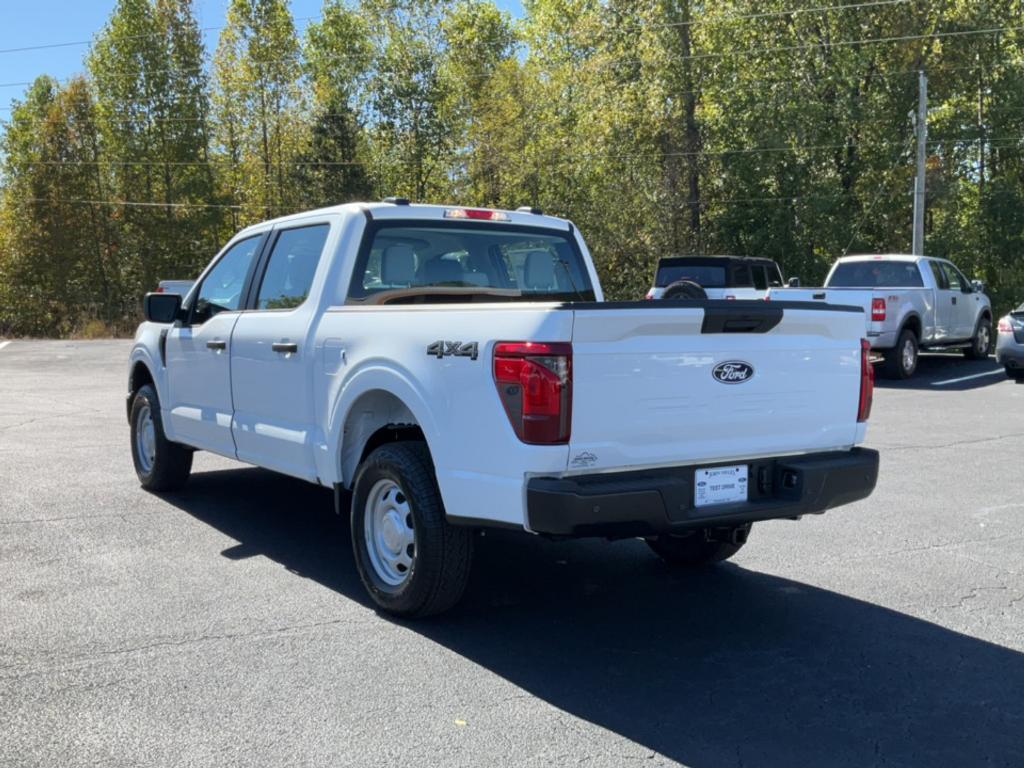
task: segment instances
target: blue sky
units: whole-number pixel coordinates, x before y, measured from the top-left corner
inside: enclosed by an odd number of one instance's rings
[[[116,0],[27,0],[12,4],[0,26],[0,51],[29,46],[88,41],[103,27],[114,7]],[[42,74],[49,74],[59,79],[65,79],[84,70],[83,58],[89,46],[83,44],[42,50],[0,53],[0,120],[7,118],[11,100],[20,96],[25,90],[24,86],[7,84],[30,81]],[[202,27],[220,26],[224,23],[228,0],[195,0],[196,11]],[[318,15],[323,0],[291,0],[292,13],[297,19]],[[497,0],[498,6],[517,16],[522,14],[521,0]],[[216,43],[218,30],[205,32],[208,49],[212,50]],[[299,20],[300,30],[308,22]]]

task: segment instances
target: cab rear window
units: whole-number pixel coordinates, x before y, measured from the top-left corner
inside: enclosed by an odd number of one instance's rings
[[[837,266],[826,283],[826,287],[854,287],[871,288],[880,287],[905,288],[923,287],[923,281],[917,264],[909,261],[871,261],[845,262]]]
[[[583,259],[569,233],[555,230],[489,223],[426,223],[405,221],[372,224],[360,253],[349,294],[349,300],[361,301],[406,296],[447,293],[455,297],[464,294],[470,302],[475,294],[509,300],[527,300],[594,301],[595,295]]]

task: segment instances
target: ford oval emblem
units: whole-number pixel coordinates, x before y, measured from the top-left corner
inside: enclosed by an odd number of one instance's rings
[[[747,362],[734,360],[720,363],[712,369],[712,375],[717,381],[727,384],[740,384],[750,380],[754,375],[754,368]]]

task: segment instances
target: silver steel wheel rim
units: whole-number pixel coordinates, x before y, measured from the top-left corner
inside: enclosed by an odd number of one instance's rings
[[[913,369],[915,360],[914,347],[912,341],[908,339],[904,344],[902,351],[902,354],[904,370],[909,371]]]
[[[136,433],[135,437],[137,458],[142,471],[147,474],[152,471],[156,456],[156,440],[155,427],[150,406],[145,404],[140,409],[136,419]]]
[[[409,577],[415,560],[415,536],[413,516],[406,494],[397,483],[389,479],[383,479],[376,482],[370,490],[364,510],[364,537],[370,562],[378,578],[387,585],[393,587],[401,586]]]
[[[978,354],[986,354],[989,347],[989,328],[985,325],[983,325],[979,328],[977,342],[977,350]]]

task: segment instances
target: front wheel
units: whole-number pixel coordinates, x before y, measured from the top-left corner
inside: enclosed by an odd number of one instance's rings
[[[356,565],[362,582],[376,605],[390,614],[412,617],[438,614],[454,606],[460,599],[468,582],[472,549],[471,530],[451,526],[447,521],[432,463],[425,444],[417,442],[398,442],[378,447],[365,460],[357,473],[352,496],[351,532]]]
[[[990,353],[991,349],[992,331],[991,320],[986,317],[982,317],[978,321],[973,338],[969,347],[965,348],[964,354],[968,359],[977,360],[986,359]]]
[[[1004,367],[1007,377],[1012,380],[1019,382],[1024,381],[1024,368],[1014,368],[1007,365]]]
[[[896,346],[884,353],[883,373],[889,378],[896,379],[909,379],[914,373],[918,364],[919,350],[917,337],[910,329],[903,329],[898,338]]]
[[[701,529],[685,535],[665,535],[645,540],[649,547],[668,564],[679,567],[701,567],[724,561],[734,556],[745,545],[753,524],[747,524],[733,528],[711,529]]]
[[[147,384],[140,388],[132,401],[131,418],[131,446],[133,463],[140,482],[145,489],[158,492],[176,490],[184,485],[190,474],[194,452],[183,445],[169,441],[164,434],[159,401],[155,388]]]

